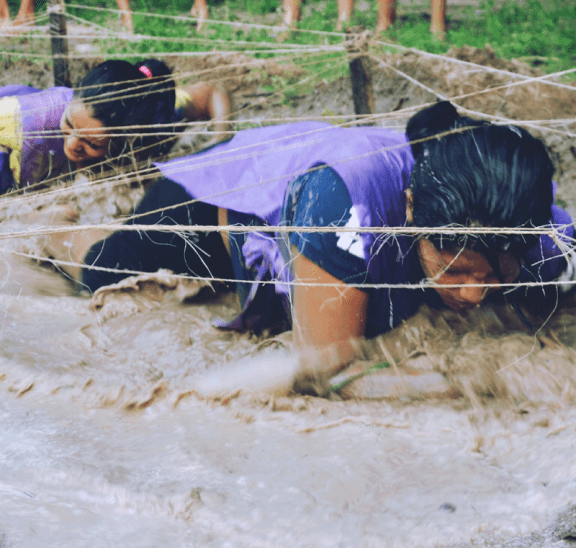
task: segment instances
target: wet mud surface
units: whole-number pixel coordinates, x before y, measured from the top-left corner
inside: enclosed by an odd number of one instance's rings
[[[566,297],[551,314],[532,319],[542,328],[537,336],[529,333],[509,307],[496,303],[462,315],[425,310],[371,347],[372,361],[388,360],[398,365],[360,379],[322,398],[289,391],[299,365],[287,334],[273,340],[213,329],[214,318],[232,318],[237,308],[232,294],[183,285],[165,273],[89,299],[46,264],[14,253],[40,255],[38,239],[2,239],[0,269],[0,459],[0,546],[271,546],[460,546],[571,546],[576,535],[576,369],[576,300]],[[246,59],[237,54],[220,58],[171,60],[176,73],[213,68],[230,89],[245,124],[276,118],[350,114],[353,110],[349,81],[320,84],[307,95],[286,100],[263,93],[272,76],[293,75],[299,68],[266,62],[257,71],[235,65]],[[401,70],[442,95],[453,97],[514,81],[512,76],[405,53],[381,58],[388,66],[373,66],[377,112],[399,112],[379,123],[401,128],[410,114],[398,111],[434,100],[434,96],[393,70]],[[471,110],[521,120],[571,119],[576,111],[574,91],[535,83],[465,98],[458,104]],[[3,233],[23,228],[23,218],[44,202],[72,202],[84,222],[99,222],[127,213],[143,191],[136,185],[99,187],[86,193],[78,183],[71,192],[5,203],[1,212]],[[556,163],[560,198],[575,212],[576,145],[573,136],[540,130]],[[25,61],[6,63],[0,84],[23,81],[43,88],[51,84],[46,68]],[[490,50],[461,49],[454,57],[504,70],[536,75],[530,67],[495,59]],[[574,134],[576,126],[563,121],[552,128]],[[89,66],[80,63],[74,72],[80,78]],[[180,148],[197,146],[189,135]]]

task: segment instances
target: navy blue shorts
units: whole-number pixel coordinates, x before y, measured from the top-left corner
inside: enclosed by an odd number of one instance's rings
[[[292,226],[351,227],[359,227],[359,222],[348,191],[340,176],[331,167],[326,167],[301,175],[289,184],[282,213],[283,224]],[[347,283],[361,284],[370,282],[363,251],[362,239],[360,233],[335,231],[319,233],[309,232],[292,232],[289,241],[300,253],[337,279]]]

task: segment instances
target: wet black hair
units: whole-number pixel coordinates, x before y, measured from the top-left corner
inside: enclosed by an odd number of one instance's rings
[[[81,101],[91,109],[92,116],[102,122],[105,127],[116,128],[113,133],[123,133],[122,127],[131,126],[148,126],[161,123],[168,123],[172,121],[175,103],[175,84],[170,70],[164,62],[154,59],[150,59],[134,64],[121,60],[110,60],[100,64],[90,71],[75,90],[73,98]],[[148,147],[143,153],[148,157],[165,151],[159,144],[167,138],[162,135],[154,135],[155,129],[144,127],[141,131],[126,129],[127,136],[134,132],[151,134],[131,140],[133,149]],[[111,153],[117,155],[129,151],[127,138],[113,138]],[[139,67],[147,67],[146,71],[141,71]]]
[[[408,122],[406,132],[410,141],[415,163],[410,182],[413,201],[413,225],[420,227],[472,226],[481,227],[537,227],[550,223],[553,198],[552,176],[554,168],[543,144],[521,127],[500,125],[459,115],[453,105],[445,100],[416,113]],[[453,235],[432,234],[428,237],[438,249],[471,248],[485,255],[490,262],[497,265],[496,255],[502,251],[509,251],[518,258],[537,241],[538,235],[468,235],[464,232]]]

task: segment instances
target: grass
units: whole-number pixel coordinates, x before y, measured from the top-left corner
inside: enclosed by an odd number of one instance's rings
[[[445,42],[436,39],[427,32],[428,23],[417,16],[408,16],[387,33],[389,38],[403,45],[437,53],[443,53],[453,46],[460,47],[466,45],[482,48],[488,42],[495,50],[497,55],[505,59],[520,59],[540,68],[546,72],[554,72],[573,68],[576,64],[576,7],[572,1],[558,0],[549,0],[545,2],[538,0],[526,0],[523,5],[516,1],[509,1],[500,7],[496,7],[493,0],[488,0],[481,4],[480,14],[471,7],[464,11],[458,19],[449,19]]]
[[[449,6],[446,37],[441,41],[429,33],[429,16],[423,11],[424,5],[400,5],[398,11],[400,17],[393,27],[381,36],[383,40],[429,52],[442,54],[452,47],[468,45],[480,48],[490,43],[498,56],[507,59],[518,58],[538,67],[548,73],[573,68],[576,64],[576,8],[574,0],[505,0],[497,6],[494,0],[481,0],[477,6],[455,7],[448,1]],[[276,36],[268,30],[238,26],[211,24],[199,35],[189,21],[184,22],[135,14],[134,22],[137,33],[158,37],[154,40],[128,43],[109,43],[109,51],[119,55],[126,53],[142,53],[143,57],[165,52],[190,52],[243,49],[233,41],[246,41],[248,49],[258,49],[258,42],[274,42]],[[279,10],[282,0],[218,0],[210,3],[211,19],[242,23],[259,23],[267,25],[279,25],[281,21]],[[303,16],[299,26],[300,30],[333,31],[337,20],[337,0],[308,0],[303,6]],[[189,13],[192,0],[131,0],[132,9],[136,12],[183,16]],[[288,42],[308,45],[338,43],[343,37],[294,32],[288,38]],[[374,29],[376,21],[376,0],[371,0],[367,11],[356,10],[350,24]],[[325,55],[309,70],[318,72],[327,71],[324,77],[330,81],[346,69],[329,71],[329,64],[334,62],[334,55]],[[111,14],[104,12],[89,12],[76,8],[68,8],[71,13],[103,25],[109,23]],[[116,8],[115,0],[85,0],[85,6]],[[11,11],[17,11],[17,0],[10,0]],[[267,57],[270,53],[259,53],[255,57]],[[43,9],[39,2],[36,10]]]

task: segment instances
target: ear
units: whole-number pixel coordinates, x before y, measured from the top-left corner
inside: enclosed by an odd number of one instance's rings
[[[412,192],[410,188],[409,188],[405,190],[406,200],[406,217],[408,224],[412,225],[413,223],[413,197]]]

